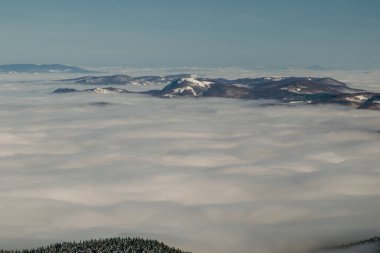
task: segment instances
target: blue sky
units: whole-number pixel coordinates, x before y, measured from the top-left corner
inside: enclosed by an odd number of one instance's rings
[[[262,66],[281,66],[285,65],[306,66],[315,64],[346,68],[380,68],[380,0],[263,0],[259,1],[227,0],[96,0],[0,0],[0,63],[58,63],[93,66],[169,67],[197,66],[202,67],[237,67],[252,68]]]

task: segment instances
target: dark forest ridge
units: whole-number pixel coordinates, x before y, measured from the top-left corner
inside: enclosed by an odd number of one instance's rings
[[[57,243],[35,249],[23,250],[22,251],[16,250],[0,250],[0,253],[84,253],[88,252],[95,253],[145,253],[190,253],[168,246],[163,243],[156,240],[151,240],[139,238],[122,238],[119,237],[115,238],[91,240],[76,242],[67,242]],[[332,250],[340,250],[344,253],[344,250],[351,250],[361,246],[371,245],[378,250],[380,250],[380,237],[373,237],[364,240],[338,245],[326,247],[312,252],[320,252],[318,253],[329,252]]]
[[[350,242],[346,244],[337,245],[323,248],[323,249],[317,251],[320,252],[329,251],[331,252],[333,250],[339,250],[343,253],[346,252],[343,250],[352,250],[358,247],[362,246],[366,246],[370,245],[374,246],[375,249],[376,247],[376,253],[380,252],[380,237],[373,237],[371,238],[353,242]],[[352,252],[354,251],[350,251],[348,252]]]
[[[187,253],[185,252],[168,246],[161,242],[154,240],[147,240],[139,238],[122,238],[112,238],[106,239],[92,240],[77,242],[67,242],[51,244],[51,245],[34,249],[18,251],[16,250],[0,250],[0,253],[85,253],[89,252],[94,253],[144,253],[142,252],[151,253]]]

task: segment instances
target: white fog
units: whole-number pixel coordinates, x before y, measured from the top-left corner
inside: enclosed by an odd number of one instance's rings
[[[95,94],[91,93],[51,94],[58,87],[85,88],[89,86],[60,83],[53,80],[74,76],[58,74],[0,74],[0,248],[17,249],[35,247],[54,242],[116,236],[139,236],[161,240],[170,245],[197,253],[226,252],[253,253],[304,253],[331,245],[368,238],[380,234],[380,111],[352,109],[348,107],[330,105],[296,106],[274,106],[262,101],[215,98],[185,98],[163,99],[137,94]],[[379,72],[342,71],[317,73],[283,72],[269,73],[229,69],[182,69],[177,71],[212,76],[237,77],[275,75],[304,75],[329,76],[348,83],[354,87],[378,91]],[[123,71],[134,76],[148,72],[172,73],[167,70],[144,70],[128,69]],[[375,252],[371,246],[366,246],[355,252]],[[134,90],[161,88],[162,87],[122,87]],[[323,252],[354,252],[350,249]]]

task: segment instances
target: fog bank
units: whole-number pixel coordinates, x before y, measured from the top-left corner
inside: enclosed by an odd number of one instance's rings
[[[59,84],[55,82],[41,82],[23,83],[19,80],[8,77],[0,81],[0,213],[0,244],[2,248],[25,248],[62,240],[77,240],[122,235],[131,236],[136,235],[165,241],[170,245],[200,253],[229,252],[252,253],[303,252],[329,245],[367,238],[380,233],[380,156],[380,119],[378,111],[358,110],[336,106],[271,106],[262,101],[247,101],[228,99],[161,99],[135,94],[85,94],[50,95]],[[97,106],[97,102],[107,102],[106,106]]]

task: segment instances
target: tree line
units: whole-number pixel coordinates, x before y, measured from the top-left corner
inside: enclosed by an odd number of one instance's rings
[[[175,248],[170,247],[161,242],[154,240],[148,240],[140,238],[124,238],[118,237],[114,238],[93,240],[74,242],[67,242],[57,243],[35,249],[21,250],[0,250],[0,253],[188,253]]]

